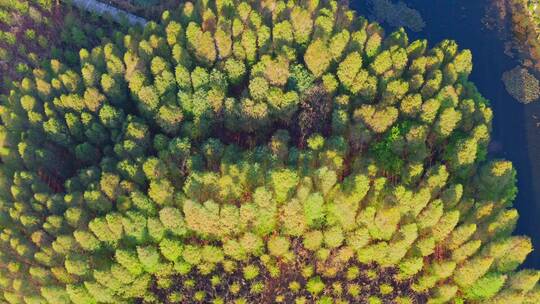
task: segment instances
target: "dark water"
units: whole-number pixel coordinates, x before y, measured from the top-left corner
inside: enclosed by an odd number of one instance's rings
[[[537,250],[530,254],[525,264],[526,267],[540,268],[540,101],[534,104],[524,105],[517,102],[507,93],[501,80],[502,73],[515,67],[518,62],[504,54],[504,42],[496,32],[486,28],[482,21],[490,0],[405,0],[407,4],[420,12],[426,24],[423,32],[415,33],[408,31],[410,39],[428,39],[431,47],[445,38],[456,40],[460,47],[470,49],[473,54],[473,71],[470,77],[484,97],[490,100],[494,114],[492,138],[493,151],[489,153],[491,157],[508,159],[513,162],[518,174],[518,195],[514,203],[520,214],[516,234],[524,234],[532,237],[533,245]],[[353,0],[350,5],[361,14],[366,15],[367,11],[363,0]],[[391,29],[383,24],[386,30]]]

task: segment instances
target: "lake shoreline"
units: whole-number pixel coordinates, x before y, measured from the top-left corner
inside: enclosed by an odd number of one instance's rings
[[[505,43],[497,29],[488,29],[484,23],[489,0],[470,1],[458,0],[454,2],[440,1],[429,2],[418,0],[406,0],[405,3],[410,7],[418,10],[424,19],[426,26],[422,32],[407,31],[411,40],[420,39],[427,39],[432,46],[445,39],[455,40],[461,48],[471,49],[473,56],[473,70],[469,80],[475,84],[482,95],[490,101],[494,114],[491,141],[500,147],[490,151],[488,157],[494,159],[504,158],[513,162],[517,172],[518,194],[513,204],[520,215],[514,234],[530,236],[535,248],[540,248],[540,230],[537,225],[540,213],[540,128],[536,129],[536,122],[540,123],[540,103],[524,105],[515,100],[506,92],[501,75],[519,64],[519,58],[512,58],[507,55]],[[523,267],[540,267],[540,249],[529,255]],[[370,17],[367,8],[356,2],[351,4],[358,14]],[[383,23],[384,28],[389,32],[394,29]],[[533,115],[537,116],[539,120],[534,122]]]

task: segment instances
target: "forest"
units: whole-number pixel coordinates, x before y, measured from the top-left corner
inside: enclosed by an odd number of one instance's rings
[[[99,44],[111,41],[113,29],[117,30],[118,34],[127,32],[128,24],[124,22],[120,24],[114,24],[109,16],[100,16],[79,10],[62,2],[43,0],[20,1],[16,0],[2,0],[0,6],[0,92],[7,93],[13,85],[12,80],[20,80],[25,76],[31,76],[34,69],[47,64],[50,59],[57,59],[71,67],[80,66],[78,51],[82,48],[91,48]]]
[[[107,30],[99,31],[75,17],[75,27],[64,27],[56,56],[45,43],[26,64],[8,78],[10,85],[0,97],[0,302],[15,304],[180,303],[309,303],[326,304],[441,303],[540,304],[540,271],[520,266],[533,249],[529,237],[513,234],[519,215],[512,205],[517,193],[515,169],[510,161],[492,158],[488,153],[493,115],[490,104],[468,78],[473,68],[473,54],[448,39],[430,47],[427,40],[410,41],[404,28],[389,33],[337,0],[199,0],[182,2],[142,28],[112,25],[93,16]],[[3,32],[1,59],[26,54],[12,41],[17,33]],[[8,13],[0,14],[0,28],[10,22]],[[30,44],[37,40],[25,29]]]

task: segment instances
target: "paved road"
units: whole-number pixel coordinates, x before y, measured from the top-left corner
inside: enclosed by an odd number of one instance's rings
[[[114,20],[120,22],[124,15],[127,19],[131,25],[140,25],[145,26],[148,21],[145,19],[134,15],[127,12],[114,7],[95,0],[72,0],[68,2],[70,2],[75,6],[82,10],[92,12],[101,15],[107,14],[111,16]]]

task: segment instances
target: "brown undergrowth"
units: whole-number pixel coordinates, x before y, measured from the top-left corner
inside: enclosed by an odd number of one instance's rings
[[[186,275],[174,275],[169,288],[160,288],[155,279],[150,287],[150,291],[156,296],[159,303],[234,303],[239,300],[244,301],[238,303],[294,303],[298,299],[302,299],[308,303],[315,303],[322,298],[333,299],[332,302],[338,299],[351,303],[368,303],[368,299],[372,296],[376,296],[385,304],[395,303],[396,297],[407,297],[415,303],[426,303],[428,294],[416,292],[411,288],[415,278],[399,281],[395,277],[399,269],[392,267],[383,268],[374,263],[370,264],[363,264],[352,260],[337,267],[338,271],[329,271],[333,275],[328,275],[328,270],[336,266],[331,261],[331,257],[324,262],[318,261],[314,254],[303,247],[299,238],[292,243],[292,251],[296,258],[292,261],[278,260],[275,264],[279,270],[278,274],[272,275],[260,259],[254,258],[248,263],[238,264],[234,271],[227,271],[221,266],[216,267],[211,274],[203,275],[194,270]],[[317,295],[311,294],[306,287],[311,278],[321,277],[325,286],[322,292]],[[243,267],[249,265],[254,265],[261,271],[255,279],[246,280],[242,271]],[[430,259],[438,260],[446,255],[441,247]],[[391,287],[391,292],[381,293],[382,285]],[[204,294],[204,299],[195,300],[197,293]],[[348,270],[353,269],[359,270],[357,275],[353,276]],[[182,295],[171,302],[171,294]],[[255,285],[264,286],[259,290],[252,290]],[[313,266],[313,272],[305,271],[309,266]],[[291,288],[292,284],[298,284],[299,289]],[[348,291],[357,288],[357,295]],[[232,290],[231,286],[240,287]],[[214,302],[218,299],[223,302]]]

